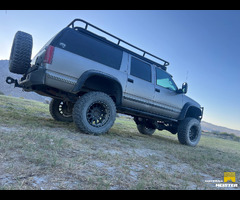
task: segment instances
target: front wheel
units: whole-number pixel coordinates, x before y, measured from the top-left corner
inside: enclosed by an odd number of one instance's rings
[[[138,131],[142,134],[147,135],[152,135],[155,131],[156,129],[148,127],[144,124],[138,124],[137,127]]]
[[[196,146],[200,140],[201,134],[201,128],[200,121],[194,118],[192,118],[188,117],[190,118],[185,118],[184,120],[180,122],[178,129],[178,139],[180,143],[185,145],[192,146]]]
[[[111,97],[106,94],[102,92],[90,92],[82,96],[76,102],[73,109],[73,119],[75,123],[79,130],[85,133],[89,134],[100,135],[104,133],[108,132],[114,123],[116,116],[116,109],[115,104],[111,98]]]

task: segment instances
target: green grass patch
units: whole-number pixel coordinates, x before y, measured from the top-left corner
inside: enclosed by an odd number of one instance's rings
[[[224,172],[235,172],[238,185],[240,170],[240,147],[239,142],[236,138],[226,137],[204,133],[197,147],[193,148],[179,144],[177,136],[165,131],[156,131],[151,137],[138,133],[136,126],[131,117],[121,115],[117,117],[114,125],[107,134],[100,136],[87,135],[78,131],[73,123],[63,123],[54,121],[51,117],[48,110],[49,105],[34,101],[0,95],[0,172],[0,189],[123,189],[134,189],[138,190],[145,189],[217,189],[214,184],[205,183],[205,180],[217,179],[222,181]]]

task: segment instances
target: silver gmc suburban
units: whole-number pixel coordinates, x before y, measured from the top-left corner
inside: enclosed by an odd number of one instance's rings
[[[197,102],[186,96],[188,87],[187,83],[183,83],[182,88],[178,88],[170,75],[167,71],[168,62],[137,47],[89,23],[81,19],[75,19],[65,28],[58,33],[44,46],[31,61],[32,45],[32,35],[18,30],[14,38],[12,46],[9,64],[9,68],[10,72],[24,75],[19,81],[10,77],[5,78],[8,84],[13,84],[17,87],[21,87],[25,91],[33,91],[41,95],[47,96],[52,98],[49,108],[51,115],[55,120],[69,122],[74,122],[80,131],[89,134],[99,135],[108,132],[115,120],[117,112],[133,116],[135,122],[140,133],[147,135],[152,135],[156,129],[161,130],[167,130],[173,134],[177,134],[180,143],[191,146],[196,146],[200,140],[201,134],[201,128],[200,124],[203,114],[203,108]],[[94,30],[102,34],[97,34],[92,31],[89,31],[89,27]],[[128,49],[132,49],[142,53],[138,53]],[[112,39],[106,39],[103,35]]]

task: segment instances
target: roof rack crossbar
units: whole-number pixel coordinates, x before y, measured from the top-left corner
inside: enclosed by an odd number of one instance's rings
[[[87,30],[88,26],[90,26],[110,36],[118,40],[117,45],[121,46],[120,45],[121,42],[126,44],[142,52],[143,54],[142,56],[144,57],[146,54],[163,62],[165,67],[166,66],[170,65],[169,64],[169,62],[154,55],[133,45],[113,35],[97,27],[96,26],[89,23],[84,20],[80,19],[75,19],[66,27],[71,27],[71,25],[73,29],[74,27],[74,23],[77,21],[81,21],[79,22],[85,23],[85,30]]]

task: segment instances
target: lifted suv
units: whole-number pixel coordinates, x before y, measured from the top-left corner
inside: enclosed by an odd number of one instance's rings
[[[115,120],[117,112],[133,116],[139,132],[146,135],[152,135],[156,129],[161,130],[167,130],[174,134],[178,133],[178,138],[180,143],[191,146],[196,146],[200,140],[201,132],[200,122],[203,114],[203,108],[196,102],[186,96],[188,86],[185,82],[180,90],[178,89],[170,74],[166,72],[168,62],[141,49],[81,19],[75,19],[69,25],[54,36],[37,54],[31,61],[32,43],[32,36],[19,30],[14,37],[9,64],[9,70],[13,73],[21,74],[24,76],[19,80],[15,80],[11,77],[7,77],[6,82],[10,84],[14,83],[16,87],[20,87],[27,91],[33,91],[41,95],[52,97],[50,105],[50,113],[55,120],[69,122],[74,121],[79,130],[85,133],[99,135],[107,132],[112,126]],[[88,27],[97,30],[97,32],[103,34],[111,40],[89,31]],[[123,44],[142,53],[141,55],[130,50],[122,45]],[[81,26],[76,26],[76,23],[81,24]],[[112,40],[118,41],[115,44]]]

